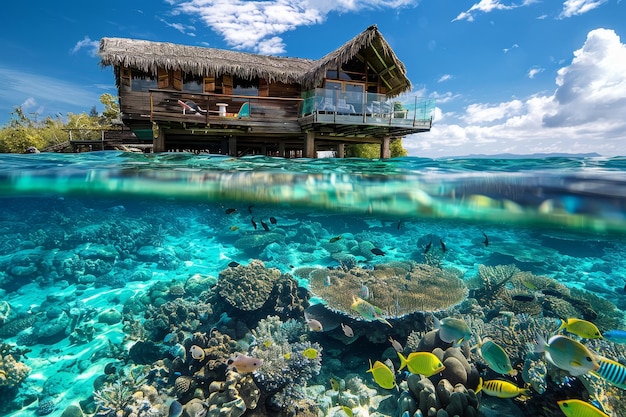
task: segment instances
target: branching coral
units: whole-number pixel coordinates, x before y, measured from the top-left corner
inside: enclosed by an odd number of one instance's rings
[[[318,269],[311,272],[309,278],[312,293],[323,299],[329,308],[358,319],[363,319],[351,306],[355,297],[366,298],[369,303],[382,310],[382,316],[386,318],[400,317],[418,311],[436,311],[443,310],[461,302],[467,295],[467,290],[461,278],[462,272],[451,268],[442,269],[425,264],[416,264],[396,262],[392,264],[380,264],[373,270],[356,267],[349,270],[334,270]]]

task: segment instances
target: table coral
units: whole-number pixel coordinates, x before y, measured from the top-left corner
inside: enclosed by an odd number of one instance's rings
[[[27,377],[31,370],[28,366],[21,362],[15,360],[12,355],[8,354],[9,355],[0,356],[0,387],[14,387],[18,385]]]

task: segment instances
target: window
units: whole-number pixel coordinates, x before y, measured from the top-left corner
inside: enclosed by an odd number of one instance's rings
[[[158,81],[156,76],[151,74],[132,70],[132,76],[131,87],[132,91],[146,91],[158,88]]]
[[[203,80],[201,77],[188,73],[184,73],[183,78],[183,91],[197,92],[202,93],[203,91]]]
[[[252,96],[258,96],[259,90],[259,82],[257,77],[253,80],[245,80],[239,77],[235,76],[233,80],[233,95]]]

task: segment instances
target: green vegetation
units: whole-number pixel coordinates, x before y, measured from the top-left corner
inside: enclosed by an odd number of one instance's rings
[[[373,159],[380,158],[380,144],[360,144],[358,145],[346,146],[346,157],[352,157]],[[403,147],[401,138],[391,140],[390,145],[390,157],[398,157],[407,156],[408,154],[407,150]]]
[[[99,130],[110,128],[114,120],[119,119],[119,107],[116,97],[109,94],[102,94],[100,100],[106,109],[99,115],[94,105],[89,114],[85,112],[78,114],[68,113],[66,122],[59,116],[53,117],[49,116],[42,120],[38,120],[38,114],[29,116],[25,114],[21,106],[16,106],[10,121],[0,128],[0,153],[22,153],[31,146],[41,150],[54,145],[63,143],[68,140],[68,130],[72,129],[73,139],[90,139],[99,137]]]

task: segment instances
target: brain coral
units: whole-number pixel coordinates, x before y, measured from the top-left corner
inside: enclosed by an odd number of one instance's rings
[[[311,292],[325,301],[328,307],[358,319],[362,318],[351,306],[355,297],[361,297],[382,310],[382,316],[386,318],[397,318],[418,311],[434,311],[443,310],[464,300],[467,295],[467,289],[462,280],[460,271],[453,269],[444,269],[424,264],[401,263],[396,262],[392,264],[378,264],[374,270],[357,267],[347,270],[338,269],[334,270],[316,269],[309,273]]]
[[[266,268],[263,262],[259,260],[252,260],[247,266],[241,265],[234,267],[230,267],[220,272],[216,290],[228,303],[239,310],[248,311],[256,310],[262,307],[268,299],[273,289],[276,282],[282,275],[278,269],[272,268]]]

